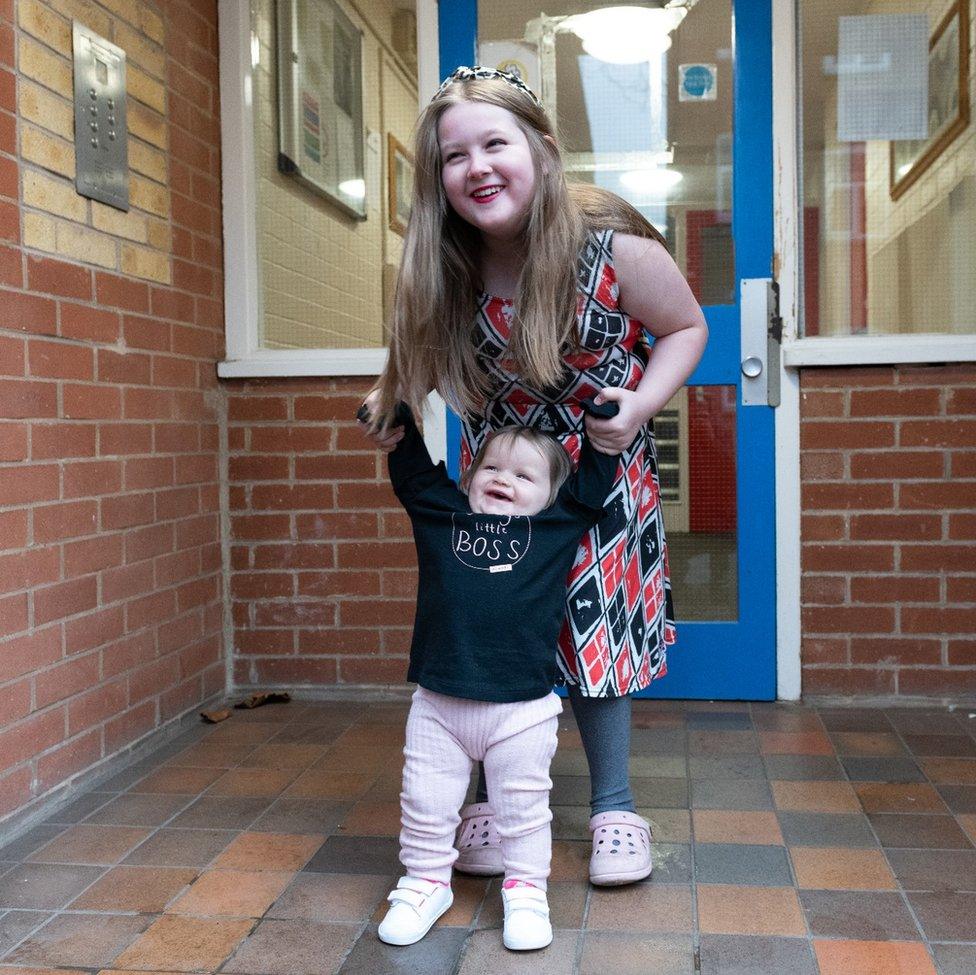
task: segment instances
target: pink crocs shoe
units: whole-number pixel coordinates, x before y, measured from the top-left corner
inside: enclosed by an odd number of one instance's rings
[[[588,826],[593,834],[593,845],[589,868],[590,882],[598,886],[609,886],[622,885],[638,881],[650,876],[652,871],[651,834],[650,824],[640,816],[626,811],[611,811],[593,816]]]
[[[495,826],[494,813],[488,803],[475,803],[463,807],[460,812],[461,820],[455,838],[455,846],[460,852],[453,868],[462,873],[481,876],[496,876],[504,872],[499,835]]]

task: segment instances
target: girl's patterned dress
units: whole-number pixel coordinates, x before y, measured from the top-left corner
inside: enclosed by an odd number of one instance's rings
[[[638,691],[666,673],[666,646],[676,639],[652,424],[648,424],[621,455],[618,473],[601,521],[583,539],[567,585],[567,612],[559,639],[559,664],[567,683],[577,686],[583,696],[613,697]],[[648,354],[642,324],[626,315],[618,307],[619,292],[612,261],[612,231],[591,234],[580,258],[578,310],[582,351],[565,357],[566,371],[561,386],[541,391],[529,386],[506,368],[505,354],[513,311],[512,302],[486,295],[481,297],[474,335],[480,363],[495,382],[484,416],[468,416],[462,426],[460,467],[465,471],[488,432],[509,425],[531,426],[557,437],[576,460],[585,419],[579,399],[594,395],[607,386],[635,388],[643,374]]]

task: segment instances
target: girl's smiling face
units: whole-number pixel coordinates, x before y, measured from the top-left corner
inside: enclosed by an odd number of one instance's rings
[[[534,515],[546,507],[551,491],[551,483],[549,463],[540,450],[526,441],[501,435],[491,440],[479,466],[470,479],[468,486],[468,498],[471,509],[476,513],[504,515]]]
[[[529,143],[511,112],[499,106],[481,102],[462,102],[449,107],[440,118],[437,131],[442,165],[442,183],[448,202],[458,215],[481,232],[483,236],[499,242],[512,241],[522,233],[534,198],[536,183],[535,168]]]

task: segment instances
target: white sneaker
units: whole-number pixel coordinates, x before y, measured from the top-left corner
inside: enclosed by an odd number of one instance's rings
[[[546,891],[529,885],[501,889],[504,908],[503,942],[506,948],[518,951],[540,949],[549,945],[553,939],[553,933],[550,921]]]
[[[434,924],[453,904],[453,894],[450,887],[419,878],[404,876],[398,881],[397,886],[386,899],[392,903],[378,929],[378,935],[381,941],[394,945],[410,945],[422,939]]]

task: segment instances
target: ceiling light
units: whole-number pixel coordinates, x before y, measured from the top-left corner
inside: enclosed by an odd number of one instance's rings
[[[620,182],[624,187],[632,192],[641,196],[664,196],[683,179],[683,174],[677,170],[661,168],[631,169],[620,174]]]
[[[584,51],[599,60],[617,64],[642,63],[667,51],[671,45],[671,34],[681,23],[688,11],[684,5],[652,8],[646,7],[607,7],[567,18],[561,26],[570,30],[580,38]]]
[[[365,181],[362,179],[351,179],[341,182],[338,186],[339,191],[345,195],[358,200],[364,199],[366,195]]]

